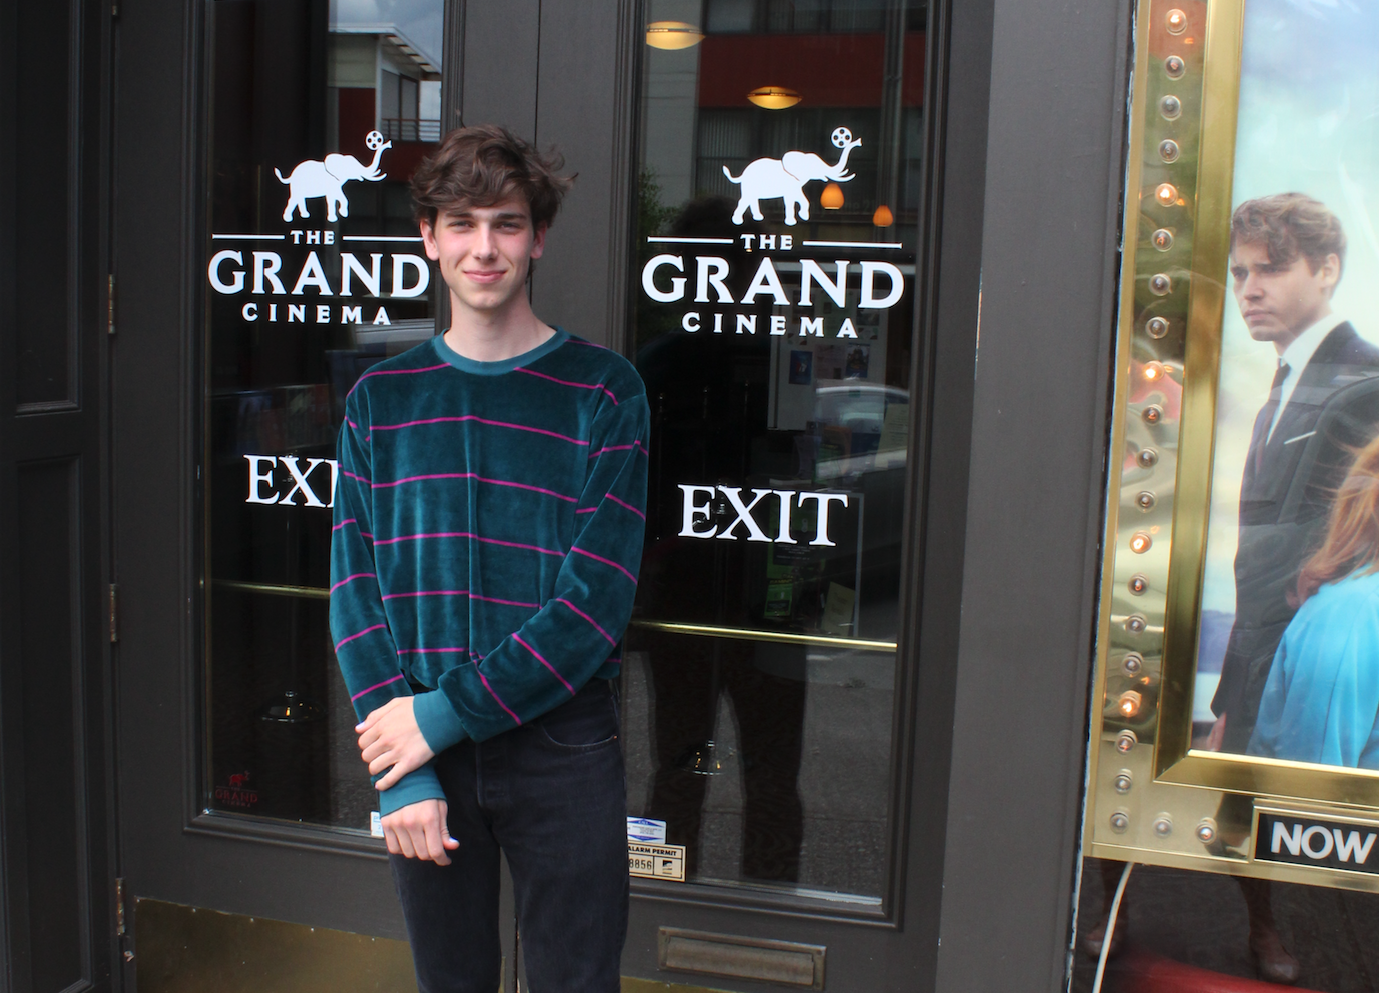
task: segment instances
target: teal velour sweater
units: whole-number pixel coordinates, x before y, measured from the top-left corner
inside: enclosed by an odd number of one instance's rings
[[[559,330],[543,345],[507,361],[478,363],[456,354],[439,337],[370,368],[350,392],[339,440],[339,475],[331,556],[330,620],[335,652],[360,719],[393,698],[417,693],[413,709],[421,732],[436,754],[466,738],[480,742],[538,717],[572,697],[590,678],[614,678],[621,660],[621,639],[631,614],[644,534],[649,416],[644,386],[632,365],[617,354]],[[379,795],[383,814],[424,799],[445,797],[429,764]]]

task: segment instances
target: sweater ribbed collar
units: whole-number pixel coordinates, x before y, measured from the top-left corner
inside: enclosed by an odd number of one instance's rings
[[[568,333],[556,325],[553,335],[543,343],[526,352],[507,359],[496,361],[479,361],[467,358],[454,351],[444,340],[444,333],[436,335],[432,340],[437,353],[442,360],[462,371],[478,375],[501,375],[530,364],[559,348],[569,337]]]

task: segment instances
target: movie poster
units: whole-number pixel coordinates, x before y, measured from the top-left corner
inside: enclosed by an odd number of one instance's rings
[[[1249,0],[1245,12],[1233,186],[1230,269],[1225,298],[1212,485],[1193,714],[1195,748],[1346,768],[1379,769],[1379,346],[1379,58],[1379,4],[1290,0]]]

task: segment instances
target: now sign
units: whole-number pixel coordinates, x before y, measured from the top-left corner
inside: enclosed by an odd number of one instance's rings
[[[1375,841],[1379,834],[1379,826],[1329,820],[1260,810],[1255,841],[1255,860],[1322,867],[1379,874],[1379,857],[1375,857]]]

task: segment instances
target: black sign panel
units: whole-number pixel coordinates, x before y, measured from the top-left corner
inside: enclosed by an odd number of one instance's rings
[[[1261,811],[1258,816],[1254,858],[1258,861],[1266,861],[1379,874],[1379,824],[1365,824],[1332,820],[1305,815],[1295,815]]]

